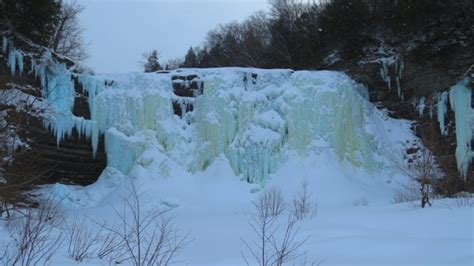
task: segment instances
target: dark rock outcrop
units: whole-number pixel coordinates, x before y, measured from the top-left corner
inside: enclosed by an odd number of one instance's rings
[[[407,119],[415,121],[413,129],[423,142],[436,156],[437,162],[445,175],[443,182],[438,188],[439,192],[451,195],[459,191],[474,191],[474,167],[471,166],[467,176],[467,182],[462,182],[457,167],[455,155],[456,145],[456,126],[453,112],[448,108],[446,123],[448,130],[447,136],[442,136],[437,119],[437,98],[439,93],[447,91],[464,77],[469,77],[474,68],[474,39],[469,42],[449,42],[445,45],[430,45],[426,43],[420,43],[415,48],[399,43],[392,44],[392,54],[381,55],[371,51],[355,60],[340,60],[333,64],[325,64],[322,68],[344,71],[354,79],[368,87],[370,100],[379,107],[388,109],[390,115],[395,118]],[[403,72],[399,74],[400,65],[398,61],[388,65],[388,72],[391,82],[391,91],[381,75],[382,62],[378,59],[390,56],[402,60],[403,64]],[[426,101],[426,107],[421,115],[416,106],[423,96]],[[399,76],[403,97],[399,97],[397,91],[396,80]],[[436,44],[440,41],[430,40],[430,43]],[[474,37],[474,28],[470,34]],[[474,82],[474,78],[471,77],[471,82]]]
[[[181,117],[186,113],[194,111],[193,101],[192,99],[202,94],[204,89],[204,82],[200,80],[200,76],[193,74],[189,74],[191,75],[172,76],[172,83],[173,91],[176,96],[175,100],[173,100],[173,108],[175,114]]]

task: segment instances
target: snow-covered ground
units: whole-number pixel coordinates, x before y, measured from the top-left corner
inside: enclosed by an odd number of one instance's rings
[[[422,209],[414,203],[393,203],[396,184],[386,182],[381,173],[370,175],[347,166],[340,166],[332,156],[316,156],[303,159],[296,156],[283,165],[266,188],[275,187],[282,188],[285,200],[290,201],[298,190],[299,184],[303,179],[307,180],[314,199],[318,205],[316,217],[301,220],[299,237],[310,237],[299,250],[307,252],[308,266],[315,260],[325,265],[470,265],[474,262],[473,229],[474,216],[472,207],[458,207],[455,200],[436,200],[431,208]],[[257,238],[249,226],[250,214],[253,210],[251,201],[259,197],[258,186],[245,183],[233,174],[228,161],[221,157],[203,172],[193,175],[174,169],[170,178],[160,177],[157,169],[135,169],[132,174],[147,209],[157,206],[164,208],[172,207],[176,223],[183,235],[189,233],[191,242],[177,257],[177,265],[245,265],[241,252],[247,250],[241,238],[248,240]],[[120,208],[122,197],[130,194],[129,180],[115,180],[118,186],[104,180],[86,189],[68,188],[72,191],[63,206],[70,219],[74,216],[113,221],[117,218],[111,207]],[[50,265],[63,265],[76,264],[69,257],[65,246]],[[82,265],[108,265],[107,261],[94,259]],[[300,265],[301,260],[289,264]]]
[[[254,209],[252,204],[265,190],[280,188],[289,207],[295,195],[299,195],[302,183],[307,182],[313,204],[317,204],[315,215],[298,222],[298,239],[309,238],[298,250],[306,255],[288,263],[290,265],[318,262],[322,265],[401,265],[474,265],[473,206],[459,206],[454,199],[437,199],[431,208],[422,209],[413,202],[396,203],[396,196],[408,181],[402,170],[406,162],[406,149],[420,144],[411,131],[409,121],[390,119],[366,100],[364,89],[340,72],[292,72],[288,70],[213,69],[208,70],[186,70],[180,75],[198,73],[204,82],[204,94],[194,100],[195,111],[180,118],[172,114],[171,101],[176,99],[171,92],[170,74],[134,74],[126,76],[82,77],[81,81],[92,96],[89,100],[93,122],[85,122],[69,116],[53,118],[50,124],[61,139],[74,125],[93,140],[98,131],[105,132],[108,167],[96,183],[84,188],[57,184],[42,189],[43,195],[59,202],[70,224],[73,217],[87,217],[86,223],[98,228],[97,221],[118,222],[116,210],[120,210],[124,199],[130,199],[131,183],[138,189],[144,212],[158,208],[169,210],[182,235],[188,235],[189,243],[176,257],[178,265],[246,265],[242,254],[253,263],[243,240],[251,244],[257,237],[249,224]],[[53,258],[51,265],[67,265],[77,263],[69,258],[66,245]],[[86,265],[108,265],[109,261],[94,258],[81,264]],[[249,78],[254,71],[260,75],[254,84]],[[0,230],[3,242],[8,242],[6,230]],[[56,108],[70,108],[65,104]],[[247,82],[242,79],[247,74]]]

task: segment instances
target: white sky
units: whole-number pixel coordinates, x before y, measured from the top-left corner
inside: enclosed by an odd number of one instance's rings
[[[155,48],[161,51],[163,60],[184,56],[189,47],[201,44],[205,37],[207,32],[222,23],[226,23],[235,20],[241,21],[254,12],[263,9],[267,9],[267,0],[78,0],[85,8],[80,17],[81,23],[85,28],[84,36],[86,42],[90,42],[89,57],[86,63],[99,73],[141,71],[142,69],[139,63],[142,59],[142,54]]]

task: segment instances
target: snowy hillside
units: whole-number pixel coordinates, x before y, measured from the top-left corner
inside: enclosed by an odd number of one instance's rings
[[[472,207],[457,208],[455,200],[440,200],[429,210],[413,207],[413,203],[394,203],[396,196],[408,181],[402,169],[407,161],[406,149],[421,146],[410,129],[411,122],[390,118],[366,99],[367,91],[343,73],[323,71],[318,72],[235,68],[217,69],[188,69],[162,73],[117,75],[79,76],[79,81],[88,95],[91,121],[72,115],[74,89],[69,74],[59,69],[54,76],[42,73],[40,67],[36,70],[42,78],[48,100],[52,103],[50,117],[45,122],[57,136],[58,144],[75,128],[91,141],[97,151],[99,134],[104,133],[108,165],[97,182],[85,188],[58,184],[41,189],[42,194],[60,203],[69,224],[78,217],[87,217],[85,223],[94,229],[102,219],[111,225],[117,222],[116,211],[123,206],[123,198],[130,198],[131,181],[138,190],[145,212],[158,208],[169,211],[175,219],[175,224],[190,241],[175,260],[178,265],[241,265],[252,259],[242,239],[251,243],[257,238],[249,224],[253,210],[252,202],[271,188],[281,189],[289,210],[293,196],[301,194],[301,184],[306,182],[313,205],[313,213],[298,223],[298,238],[308,238],[300,248],[303,255],[293,259],[289,264],[302,265],[320,261],[322,265],[363,264],[470,264],[473,260]],[[204,84],[202,93],[188,99],[173,94],[172,76],[197,76]],[[67,247],[61,247],[52,260],[53,265],[72,264]],[[118,258],[92,259],[82,263],[105,265]],[[181,103],[182,117],[173,114],[173,102]],[[186,110],[188,104],[193,104],[193,111]],[[58,227],[56,234],[67,229]]]

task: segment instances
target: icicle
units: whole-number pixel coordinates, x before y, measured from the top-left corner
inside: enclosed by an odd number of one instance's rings
[[[471,123],[471,119],[473,112],[471,105],[471,101],[472,93],[471,89],[467,87],[470,79],[466,78],[451,88],[449,95],[451,107],[455,111],[456,133],[457,144],[456,153],[457,165],[463,179],[466,180],[470,163],[472,159],[472,154],[471,145],[473,125]]]
[[[418,113],[419,117],[423,117],[424,111],[426,106],[425,101],[426,101],[425,97],[421,97],[417,106]]]
[[[17,55],[17,60],[19,75],[21,76],[23,74],[24,66],[24,61],[23,54],[20,52],[18,52]]]
[[[8,47],[8,39],[4,34],[2,42],[2,50],[3,54],[6,54]]]
[[[8,57],[8,62],[7,62],[10,69],[10,74],[13,76],[15,76],[16,72],[17,52],[15,49],[10,49],[10,51]]]
[[[384,60],[382,62],[382,66],[380,70],[381,77],[387,85],[389,91],[391,91],[391,78],[389,74],[389,66],[390,64]]]
[[[441,132],[442,136],[446,136],[448,132],[448,129],[445,124],[445,119],[447,111],[448,97],[448,92],[443,92],[438,96],[437,115],[439,125]]]

